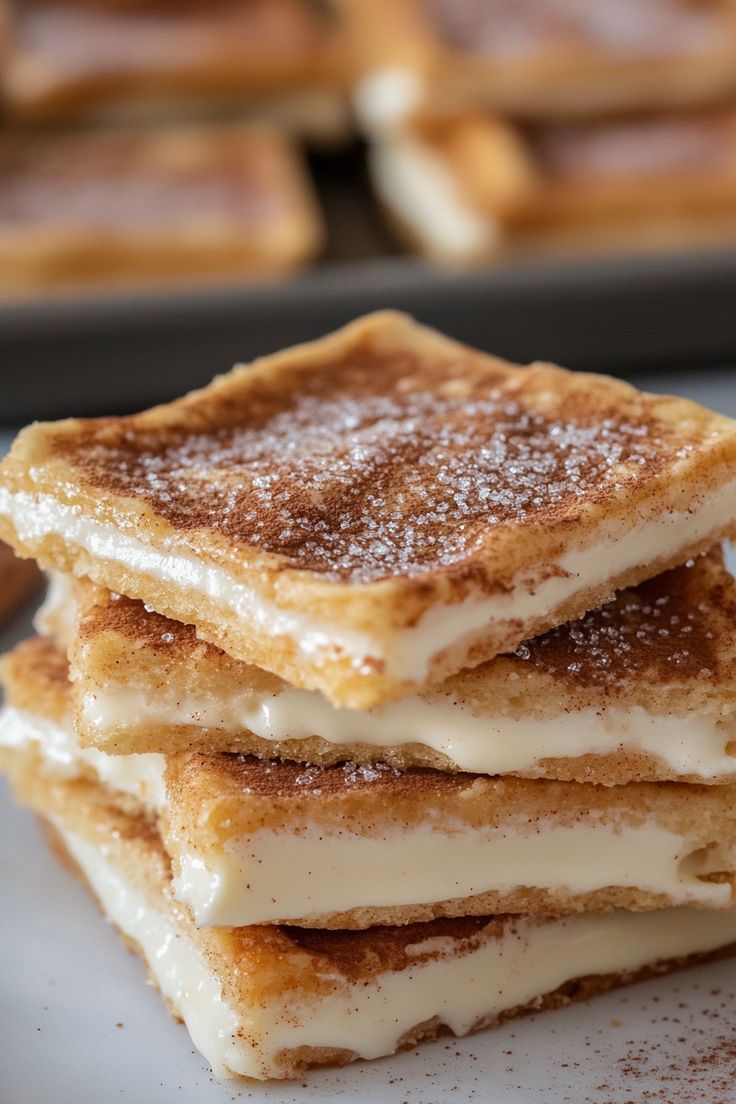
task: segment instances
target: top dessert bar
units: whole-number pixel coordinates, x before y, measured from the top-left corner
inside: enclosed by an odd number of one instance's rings
[[[418,108],[449,110],[485,107],[528,118],[582,117],[613,112],[718,102],[736,89],[736,11],[730,0],[556,0],[527,0],[516,4],[498,0],[342,0],[353,30],[365,77],[357,96],[363,120],[371,129],[395,124]]]
[[[0,535],[44,566],[83,576],[196,628],[202,638],[301,687],[321,690],[336,705],[359,709],[396,699],[491,657],[594,607],[616,591],[687,560],[736,530],[736,423],[685,400],[645,394],[621,382],[540,364],[522,368],[464,346],[393,312],[370,315],[325,338],[239,368],[185,398],[134,416],[38,424],[22,431],[0,469]]]

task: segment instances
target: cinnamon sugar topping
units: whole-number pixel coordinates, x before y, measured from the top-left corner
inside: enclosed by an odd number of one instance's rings
[[[703,587],[703,575],[695,570],[692,561],[687,565],[667,572],[632,589],[621,592],[616,599],[569,624],[558,627],[518,648],[515,656],[556,677],[569,677],[578,685],[616,686],[623,680],[645,676],[666,681],[716,677],[723,665],[712,629],[713,615],[717,610],[736,619],[733,589],[720,572],[709,587]]]
[[[472,353],[434,362],[405,351],[381,352],[366,345],[310,372],[284,371],[275,379],[242,374],[242,389],[187,421],[186,402],[168,426],[151,434],[123,419],[88,423],[74,443],[74,459],[93,485],[147,501],[155,511],[181,530],[208,527],[237,543],[284,557],[287,564],[338,579],[370,582],[399,574],[416,575],[455,565],[490,541],[499,527],[541,526],[580,519],[587,502],[602,502],[687,455],[691,448],[686,429],[662,428],[656,416],[656,400],[633,392],[622,398],[585,381],[573,387],[569,376],[544,366],[518,370]],[[58,450],[70,447],[59,437]]]

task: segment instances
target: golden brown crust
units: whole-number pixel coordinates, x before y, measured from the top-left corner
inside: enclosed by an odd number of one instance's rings
[[[216,109],[235,104],[241,109],[287,92],[331,91],[337,97],[348,73],[340,28],[318,5],[295,0],[250,0],[247,4],[216,0],[205,8],[180,0],[162,3],[88,4],[80,0],[30,0],[14,6],[7,26],[3,78],[7,111],[17,120],[48,121],[148,112],[191,112],[193,107]]]
[[[205,273],[210,277],[229,278],[291,270],[312,257],[322,242],[321,218],[296,147],[276,132],[254,127],[213,125],[39,134],[11,133],[0,138],[0,213],[4,262],[0,292],[16,295],[38,287],[70,286],[91,281],[182,281]]]
[[[468,349],[392,313],[365,318],[330,337],[236,370],[201,392],[135,417],[38,425],[22,432],[1,472],[8,491],[57,495],[78,513],[160,549],[175,550],[218,568],[280,611],[326,622],[348,632],[369,633],[381,648],[435,607],[536,587],[562,571],[555,563],[566,551],[594,546],[602,532],[613,542],[633,525],[688,510],[731,478],[736,451],[733,423],[684,400],[642,394],[620,382],[536,364],[524,369]],[[293,635],[269,636],[215,599],[97,556],[57,536],[22,536],[3,518],[0,528],[23,554],[144,600],[163,613],[196,626],[200,635],[237,657],[278,673],[295,684],[323,690],[336,703],[359,708],[404,695],[417,687],[368,654],[361,668],[339,643],[327,654],[303,656]],[[726,517],[714,531],[661,558],[634,565],[526,620],[493,622],[439,651],[430,661],[429,682],[478,663],[603,601],[614,591],[682,562],[729,532],[734,520]]]
[[[13,707],[42,717],[54,723],[69,723],[71,708],[71,689],[68,678],[68,665],[66,657],[55,642],[46,637],[33,637],[18,645],[10,652],[0,657],[0,678],[7,702]]]
[[[169,896],[167,866],[159,845],[142,822],[124,818],[105,803],[98,789],[61,783],[51,786],[18,769],[14,785],[20,799],[45,816],[59,818],[65,827],[87,839],[107,841],[111,860],[136,887],[142,888],[152,907],[171,912],[183,937],[196,945],[223,984],[224,996],[248,1021],[253,1008],[266,1007],[270,1001],[327,1000],[345,984],[368,983],[379,973],[404,970],[409,963],[406,948],[426,941],[428,947],[444,944],[448,955],[461,956],[519,922],[513,917],[440,921],[401,928],[384,928],[352,933],[301,931],[295,928],[196,930]],[[481,1018],[472,1030],[492,1026],[523,1013],[555,1008],[602,993],[618,985],[630,983],[703,961],[727,957],[736,952],[733,944],[706,955],[695,955],[653,963],[638,971],[578,978],[498,1016]],[[311,1065],[344,1064],[355,1059],[356,1054],[337,1049],[302,1047],[281,1053],[279,1076],[294,1077]],[[409,1029],[399,1042],[397,1050],[449,1032],[436,1017]],[[54,850],[78,874],[64,854],[66,848],[56,835]],[[411,954],[411,966],[438,954],[429,950],[422,955]],[[126,936],[125,943],[140,954],[140,948]]]

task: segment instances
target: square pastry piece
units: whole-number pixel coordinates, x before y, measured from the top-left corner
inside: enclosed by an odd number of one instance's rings
[[[495,0],[341,0],[352,24],[364,76],[357,93],[358,109],[371,132],[400,124],[414,111],[427,108],[445,111],[486,108],[529,118],[584,117],[624,110],[657,109],[721,101],[736,90],[736,12],[730,0],[527,0],[517,3]]]
[[[145,602],[168,617],[195,626],[202,638],[301,687],[323,691],[335,705],[362,708],[397,699],[506,650],[599,604],[614,592],[682,562],[731,533],[736,523],[736,425],[686,400],[644,394],[621,382],[540,364],[522,368],[460,345],[397,314],[380,312],[333,335],[240,368],[187,397],[137,416],[33,425],[21,433],[0,469],[0,534],[23,554]]]
[[[291,271],[311,258],[321,244],[321,219],[297,148],[281,135],[264,129],[219,126],[47,133],[11,132],[0,135],[0,293],[11,295],[92,284],[237,278]]]
[[[695,112],[520,127],[483,114],[415,119],[410,126],[375,143],[369,155],[375,189],[401,236],[422,253],[440,261],[472,261],[491,256],[543,250],[669,248],[736,240],[736,112],[728,107]]]
[[[370,710],[336,709],[321,693],[291,687],[281,679],[197,639],[194,629],[147,610],[141,603],[62,575],[55,578],[38,625],[71,652],[72,684],[76,700],[76,725],[81,744],[117,754],[190,751],[252,753],[326,765],[347,760],[369,765],[379,759],[401,769],[412,766],[614,784],[638,781],[736,782],[736,584],[718,549],[621,593],[611,602],[520,647],[515,654],[500,656],[400,701]]]
[[[5,110],[14,121],[51,122],[96,119],[178,117],[229,110],[285,125],[293,131],[330,139],[342,134],[347,128],[346,88],[348,64],[339,26],[328,5],[305,0],[211,0],[206,5],[193,0],[129,0],[113,3],[82,0],[7,0],[2,82]]]
[[[173,1015],[185,1021],[194,1042],[219,1077],[294,1078],[308,1066],[344,1064],[359,1058],[376,1058],[446,1033],[464,1035],[528,1011],[559,1007],[629,982],[714,957],[733,954],[736,943],[736,912],[676,908],[641,914],[622,910],[561,917],[505,916],[455,919],[359,932],[304,931],[294,927],[197,928],[172,893],[169,861],[154,830],[146,820],[125,815],[111,805],[100,788],[85,781],[54,780],[35,769],[35,761],[16,751],[11,772],[17,797],[45,817],[57,853],[86,881],[106,916],[141,956]]]

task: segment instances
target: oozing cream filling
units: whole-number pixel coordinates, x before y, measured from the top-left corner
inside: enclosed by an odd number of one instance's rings
[[[58,819],[53,820],[72,856],[81,868],[108,919],[119,927],[121,932],[136,942],[164,998],[172,1003],[184,1020],[193,1042],[211,1064],[216,1075],[226,1077],[236,1070],[248,1076],[259,1076],[257,1070],[249,1068],[254,1064],[252,1051],[236,1035],[242,1025],[238,1015],[222,999],[220,982],[206,967],[204,961],[190,941],[181,933],[174,914],[150,907],[143,897],[127,883],[124,873],[105,857],[104,851],[66,829]]]
[[[206,598],[262,634],[291,637],[306,658],[318,663],[348,655],[359,674],[368,659],[383,661],[387,675],[401,680],[424,681],[432,658],[449,646],[473,637],[493,623],[500,631],[518,631],[518,624],[552,616],[557,609],[578,592],[605,585],[606,581],[637,565],[672,557],[704,538],[735,515],[736,479],[712,492],[688,512],[673,511],[626,529],[609,530],[583,549],[572,549],[555,562],[556,572],[543,581],[530,584],[522,580],[508,593],[482,597],[472,596],[459,603],[432,607],[422,616],[416,626],[394,633],[387,644],[367,634],[304,614],[295,608],[282,609],[225,570],[175,546],[156,548],[134,536],[84,515],[78,507],[70,506],[44,494],[15,493],[0,487],[0,511],[11,518],[21,540],[34,543],[53,533],[102,562],[110,560],[196,599]]]
[[[165,760],[163,755],[152,753],[112,756],[95,749],[83,749],[79,747],[72,726],[58,725],[46,719],[6,705],[0,711],[0,746],[22,748],[32,743],[38,746],[48,767],[65,778],[79,777],[84,766],[91,768],[102,782],[114,789],[135,796],[154,809],[162,809],[166,801],[164,781]]]
[[[426,250],[449,261],[481,256],[492,251],[499,241],[500,227],[493,217],[473,211],[463,199],[451,169],[440,158],[419,142],[403,135],[399,138],[376,143],[369,154],[371,174],[378,195],[388,208],[419,241]]]
[[[85,694],[83,701],[83,719],[90,730],[100,734],[150,725],[163,728],[181,725],[235,732],[246,730],[267,741],[302,740],[317,736],[334,745],[362,744],[378,748],[420,745],[441,753],[463,771],[490,774],[524,772],[550,774],[539,766],[540,760],[587,755],[610,755],[618,752],[645,753],[663,762],[675,774],[712,778],[736,772],[736,757],[726,751],[735,734],[721,725],[716,716],[653,714],[640,707],[597,709],[593,707],[540,718],[474,714],[460,703],[446,704],[416,696],[369,711],[338,709],[319,693],[287,687],[277,695],[261,698],[243,692],[229,695],[189,696],[165,689],[150,693],[107,684]]]
[[[373,835],[359,835],[346,828],[333,832],[316,824],[293,832],[262,830],[243,838],[231,839],[217,851],[204,852],[191,841],[173,842],[181,864],[175,884],[177,896],[191,907],[199,924],[236,926],[275,921],[292,921],[359,908],[402,907],[532,887],[566,895],[579,895],[610,887],[628,887],[666,895],[669,903],[727,907],[731,900],[731,885],[700,880],[698,862],[687,858],[711,842],[706,839],[695,843],[652,822],[636,827],[614,825],[601,819],[560,826],[551,820],[475,830],[459,822],[449,828],[432,826],[432,822]],[[736,855],[727,850],[717,857],[732,871]]]
[[[420,941],[408,950],[418,961],[402,971],[388,971],[352,984],[338,978],[330,996],[307,1001],[295,990],[287,1007],[273,1005],[234,1009],[223,1000],[220,984],[186,934],[181,931],[173,912],[151,908],[99,849],[58,825],[69,849],[84,872],[109,919],[138,944],[163,995],[180,1011],[193,1041],[219,1076],[238,1074],[259,1079],[283,1075],[280,1053],[298,1047],[342,1048],[368,1060],[392,1053],[408,1030],[436,1016],[457,1035],[465,1034],[484,1019],[491,1021],[504,1011],[523,1005],[577,977],[636,971],[656,961],[714,951],[736,940],[736,913],[669,909],[648,913],[621,912],[580,914],[550,921],[519,917],[499,936],[490,936],[464,955],[450,939]],[[420,958],[434,951],[435,958]]]

